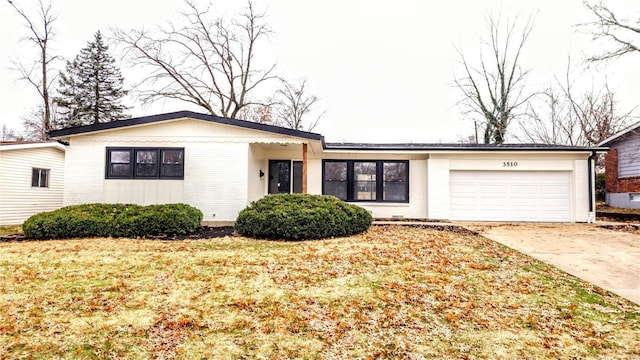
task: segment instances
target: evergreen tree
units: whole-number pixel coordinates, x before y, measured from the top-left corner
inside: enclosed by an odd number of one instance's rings
[[[60,115],[56,124],[58,128],[62,128],[113,121],[126,118],[127,107],[121,104],[121,99],[128,93],[122,88],[123,78],[119,69],[114,65],[115,59],[107,53],[108,47],[103,41],[100,31],[98,31],[93,42],[89,42],[80,52],[72,62],[66,61],[66,72],[60,74],[59,89],[60,96],[55,98]]]

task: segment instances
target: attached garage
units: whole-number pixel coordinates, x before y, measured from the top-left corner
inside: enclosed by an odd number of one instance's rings
[[[293,178],[289,185],[275,189],[279,192],[296,191],[296,182],[309,193],[331,195],[364,207],[376,218],[478,221],[586,222],[595,221],[594,158],[606,148],[536,144],[507,144],[329,143],[319,134],[184,111],[51,131],[51,137],[68,143],[65,153],[66,174],[83,173],[82,177],[66,176],[64,187],[64,205],[88,202],[127,202],[158,203],[180,201],[201,208],[205,222],[226,222],[235,220],[238,212],[250,202],[274,191],[273,185]],[[183,177],[172,179],[141,176],[136,172],[145,164],[132,161],[119,163],[107,155],[127,149],[127,155],[178,147],[182,152]],[[127,176],[121,179],[108,176],[105,159],[124,168]],[[160,189],[168,187],[173,191],[144,192],[146,198],[141,200],[138,187]],[[273,164],[288,164],[281,175]],[[152,163],[154,170],[164,165]],[[302,168],[297,179],[297,164]]]
[[[572,177],[570,171],[450,171],[450,214],[452,220],[493,221],[529,221],[552,222],[568,222],[572,220]]]

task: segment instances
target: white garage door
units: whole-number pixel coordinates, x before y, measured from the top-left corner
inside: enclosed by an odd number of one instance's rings
[[[451,220],[503,221],[522,221],[565,222],[571,221],[571,173],[566,171],[551,171],[545,172],[521,171],[450,171],[450,192]]]

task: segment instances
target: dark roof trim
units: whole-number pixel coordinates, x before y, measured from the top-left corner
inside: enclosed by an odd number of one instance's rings
[[[412,143],[378,144],[358,143],[325,143],[325,150],[347,150],[370,151],[547,151],[592,152],[604,152],[608,150],[607,148],[558,145],[536,144],[467,144],[463,143],[455,144],[444,144],[438,143],[434,144]]]
[[[599,143],[598,146],[607,146],[614,142],[615,142],[623,137],[629,133],[633,132],[639,128],[640,126],[640,122],[636,122],[638,123],[633,124],[626,128],[613,135]]]
[[[253,122],[216,116],[188,111],[179,111],[175,112],[162,114],[128,119],[64,129],[50,131],[50,137],[57,138],[94,132],[122,128],[130,126],[147,124],[164,121],[185,118],[189,118],[245,128],[262,131],[314,140],[324,141],[322,135],[314,133]]]

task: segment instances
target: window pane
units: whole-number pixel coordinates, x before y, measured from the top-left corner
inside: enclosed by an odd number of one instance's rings
[[[162,158],[161,177],[183,177],[184,175],[183,158],[184,160],[184,152],[183,148],[178,150],[162,150]]]
[[[163,150],[163,164],[182,164],[183,162],[183,150],[181,149],[179,150]]]
[[[131,177],[131,168],[130,164],[131,152],[128,150],[110,150],[110,176],[117,177]]]
[[[294,161],[293,164],[293,188],[292,192],[295,193],[302,193],[302,171],[303,163],[300,161]]]
[[[41,169],[36,168],[32,168],[32,187],[38,187],[39,185],[39,170]]]
[[[111,164],[110,170],[110,176],[117,177],[130,177],[130,165],[128,164]]]
[[[355,200],[376,200],[376,162],[354,162],[354,184],[353,191]]]
[[[33,168],[32,169],[32,177],[31,186],[34,187],[48,187],[49,185],[48,180],[49,182],[49,169]]]
[[[47,169],[40,169],[40,179],[39,186],[42,187],[48,187],[48,174],[49,170]]]
[[[157,177],[158,175],[157,150],[137,150],[136,153],[136,159],[135,176],[148,177]]]
[[[408,201],[407,186],[407,163],[389,163],[385,162],[383,165],[383,200],[388,201]]]
[[[122,151],[116,150],[112,150],[110,154],[110,159],[111,163],[130,163],[130,151],[126,150],[120,150]]]
[[[333,195],[343,200],[347,199],[347,162],[325,162],[324,185],[324,195]]]

